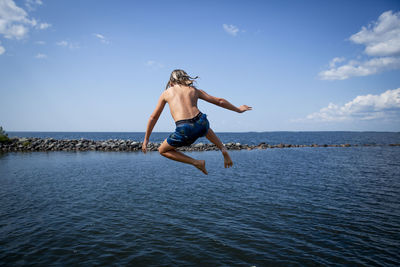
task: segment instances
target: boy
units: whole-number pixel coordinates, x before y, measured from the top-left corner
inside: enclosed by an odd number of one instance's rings
[[[176,129],[161,145],[158,150],[161,155],[173,160],[193,165],[205,174],[209,174],[206,169],[204,160],[197,160],[190,157],[181,152],[176,150],[177,147],[184,146],[188,146],[195,142],[198,138],[204,136],[218,147],[221,151],[224,158],[224,168],[232,167],[233,163],[227,151],[220,140],[209,126],[206,114],[201,113],[196,105],[199,98],[206,101],[224,108],[241,113],[252,109],[250,106],[244,105],[237,107],[233,105],[223,98],[219,98],[209,95],[204,90],[198,90],[193,84],[193,80],[198,77],[192,78],[184,71],[177,69],[172,72],[165,91],[161,95],[157,105],[148,122],[144,141],[142,147],[142,151],[146,154],[148,141],[152,131],[166,103],[168,103],[170,108],[171,114],[176,124]]]

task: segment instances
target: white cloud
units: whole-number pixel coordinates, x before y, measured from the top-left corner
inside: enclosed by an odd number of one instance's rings
[[[400,88],[392,90],[388,90],[380,95],[373,95],[371,94],[358,96],[351,101],[341,106],[332,103],[316,112],[309,115],[304,119],[301,120],[321,121],[326,122],[341,121],[364,120],[372,120],[376,119],[385,120],[400,120]]]
[[[319,74],[320,79],[325,80],[342,80],[357,76],[365,76],[379,73],[387,70],[400,69],[400,12],[394,13],[392,11],[388,11],[381,14],[376,22],[370,23],[367,27],[363,27],[360,31],[349,38],[353,43],[365,45],[365,54],[371,57],[362,61],[352,60],[339,66],[337,64],[345,61],[345,59],[336,57],[330,62],[328,70],[321,71]]]
[[[236,36],[239,31],[239,30],[236,26],[232,25],[223,24],[223,28],[225,31],[226,32],[231,35],[234,36]]]
[[[27,36],[30,28],[35,26],[39,29],[43,29],[47,28],[51,25],[47,23],[42,23],[38,25],[37,21],[33,18],[29,18],[28,13],[22,8],[17,6],[13,0],[0,0],[0,34],[9,39],[21,39]]]
[[[72,50],[79,49],[80,47],[78,43],[73,43],[68,41],[62,40],[63,41],[56,42],[56,45],[64,47],[66,47]]]
[[[19,7],[11,0],[0,0],[0,34],[4,35],[4,37],[11,39],[13,38],[20,39],[24,37],[28,31],[27,27],[24,25],[29,25],[35,22],[28,19],[28,14],[23,9]]]
[[[5,37],[11,39],[11,38],[20,39],[24,38],[28,32],[28,28],[22,25],[12,25],[8,27],[6,31],[3,32]]]
[[[99,39],[102,43],[107,44],[109,44],[109,42],[105,36],[101,34],[97,33],[93,33],[94,36]]]
[[[351,60],[347,64],[337,67],[330,62],[331,69],[324,71],[320,72],[319,75],[322,80],[342,80],[357,76],[365,76],[374,74],[393,69],[400,69],[400,57],[380,57],[378,58],[373,58],[369,60],[360,62],[360,61]]]
[[[40,53],[39,53],[34,57],[38,59],[43,59],[47,58],[47,55]]]
[[[392,56],[400,54],[400,12],[394,13],[391,11],[387,11],[380,15],[377,22],[372,23],[367,27],[362,27],[361,31],[351,36],[350,40],[358,44],[362,44],[366,46],[365,53],[371,56]]]
[[[47,43],[44,41],[36,41],[35,44],[40,45],[44,45]]]

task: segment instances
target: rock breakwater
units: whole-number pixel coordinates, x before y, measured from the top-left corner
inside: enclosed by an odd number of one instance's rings
[[[132,140],[118,139],[111,139],[98,141],[85,139],[65,139],[59,140],[51,138],[22,138],[14,137],[7,143],[0,143],[0,152],[34,151],[107,151],[141,151],[142,142]],[[261,143],[257,145],[252,145],[237,143],[226,143],[225,146],[228,150],[245,150],[262,149],[285,148],[308,147],[344,147],[367,146],[382,146],[384,145],[372,144],[306,144],[302,145],[296,144],[280,144],[272,145],[265,143]],[[215,145],[206,143],[199,143],[186,147],[177,148],[181,151],[206,151],[219,150]],[[157,151],[157,150],[161,143],[148,143],[148,151]],[[390,144],[387,146],[400,146],[400,144]]]

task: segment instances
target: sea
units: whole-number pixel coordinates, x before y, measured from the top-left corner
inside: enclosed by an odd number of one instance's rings
[[[356,144],[361,146],[341,147],[308,147],[243,150],[229,152],[234,163],[232,168],[224,169],[222,154],[218,151],[186,152],[193,158],[205,160],[209,174],[205,175],[194,167],[169,160],[154,152],[55,151],[43,152],[9,152],[0,154],[0,266],[259,266],[400,266],[400,146],[389,146],[400,143],[400,132],[250,132],[246,133],[217,133],[223,143],[258,144],[262,142],[269,144]],[[9,136],[63,139],[89,139],[94,140],[125,139],[142,141],[145,133],[91,132],[8,132]],[[150,142],[162,142],[169,133],[153,133]]]

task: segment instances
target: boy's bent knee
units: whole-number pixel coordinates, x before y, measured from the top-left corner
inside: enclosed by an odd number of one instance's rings
[[[158,148],[158,152],[162,155],[171,150],[174,150],[174,147],[170,146],[167,142],[166,139]]]
[[[172,149],[168,149],[164,147],[160,146],[158,149],[158,152],[162,155],[163,155],[167,152],[171,150]]]

